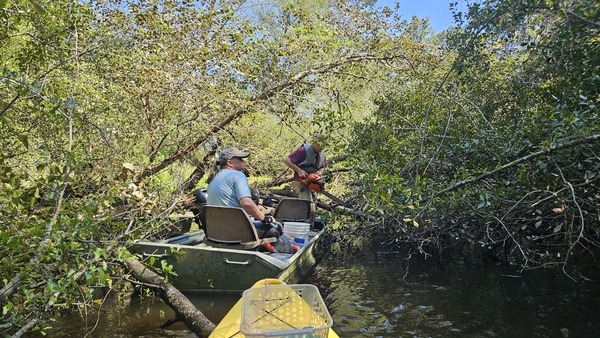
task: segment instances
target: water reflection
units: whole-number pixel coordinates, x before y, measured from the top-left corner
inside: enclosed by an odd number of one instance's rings
[[[105,304],[103,312],[90,312],[86,317],[79,314],[68,313],[58,318],[55,327],[55,331],[50,332],[50,337],[58,336],[63,337],[157,337],[170,337],[189,338],[196,337],[181,321],[163,329],[160,327],[174,316],[174,311],[158,298],[146,298],[142,299],[134,297],[126,305]],[[194,304],[200,310],[213,322],[218,323],[235,303],[239,298],[240,294],[219,294],[209,295],[187,294],[187,296]],[[41,337],[41,335],[29,335],[33,337]]]
[[[359,257],[345,258],[332,254],[321,262],[309,280],[320,288],[334,320],[334,328],[341,337],[598,337],[600,330],[600,274],[597,268],[575,282],[556,270],[549,271],[537,270],[519,273],[515,267],[501,265],[471,266],[462,262],[441,266],[413,260],[408,275],[403,267],[403,260],[397,257],[380,255],[363,255]],[[161,325],[173,316],[172,310],[158,299],[137,300],[133,299],[130,304],[101,313],[97,326],[89,337],[195,337],[181,322],[166,329],[160,329]],[[235,295],[188,295],[194,304],[214,322],[218,322],[241,296]],[[89,314],[86,326],[80,315],[72,315],[57,322],[61,336],[84,337],[95,324],[95,314]]]
[[[392,256],[375,256],[347,259],[325,259],[317,269],[313,283],[321,285],[334,320],[334,327],[340,336],[360,337],[597,337],[600,330],[599,316],[600,310],[598,275],[590,281],[576,283],[561,273],[539,270],[517,273],[515,267],[491,264],[477,267],[454,263],[442,267],[423,262],[412,261],[409,275],[402,267],[403,260]]]

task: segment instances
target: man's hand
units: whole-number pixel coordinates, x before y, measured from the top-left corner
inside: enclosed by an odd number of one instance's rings
[[[300,169],[297,173],[300,178],[306,178],[307,174],[307,172],[301,169],[301,171]]]
[[[265,225],[269,225],[275,222],[274,218],[270,215],[265,215],[265,217],[261,222]]]
[[[265,215],[265,218],[261,221],[264,225],[276,230],[279,235],[278,237],[282,235],[283,235],[283,225],[279,222],[274,219],[271,215]]]

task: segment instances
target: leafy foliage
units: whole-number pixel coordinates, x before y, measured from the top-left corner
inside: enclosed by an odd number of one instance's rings
[[[571,258],[598,246],[598,176],[599,162],[598,87],[598,46],[588,43],[598,38],[599,9],[583,1],[564,2],[522,1],[484,1],[471,6],[463,26],[450,32],[446,60],[457,58],[454,63],[411,81],[410,86],[381,102],[373,117],[355,129],[354,151],[363,161],[362,187],[371,208],[381,210],[385,218],[380,225],[388,237],[382,241],[398,246],[410,245],[421,253],[437,255],[466,247],[482,254],[520,264],[527,268],[552,263],[565,267]],[[454,187],[449,183],[469,182]],[[462,12],[455,16],[462,20]]]
[[[3,334],[10,334],[30,325],[44,331],[53,310],[94,304],[120,281],[122,247],[134,239],[159,238],[169,232],[169,214],[180,207],[192,174],[201,175],[217,149],[232,145],[251,151],[256,174],[276,176],[286,171],[280,160],[315,131],[325,131],[330,137],[328,154],[344,151],[353,123],[368,116],[375,106],[372,101],[390,92],[389,72],[408,73],[411,67],[402,56],[421,53],[411,39],[390,38],[389,31],[401,32],[401,25],[392,27],[390,11],[374,11],[369,7],[343,1],[275,1],[271,3],[239,1],[158,1],[104,0],[87,2],[18,0],[3,2],[0,7],[0,56],[2,71],[0,91],[0,185],[0,230],[3,284],[1,293]]]
[[[118,284],[123,273],[117,264],[126,252],[121,248],[134,239],[159,238],[168,234],[171,212],[180,208],[187,189],[199,180],[218,149],[232,145],[251,152],[252,175],[277,177],[288,171],[280,160],[316,130],[328,134],[327,157],[350,150],[355,170],[328,183],[328,190],[360,202],[363,210],[379,217],[382,222],[364,227],[364,234],[376,227],[390,245],[409,245],[430,255],[454,245],[465,244],[513,259],[520,258],[524,266],[553,262],[566,263],[566,258],[597,243],[597,225],[598,133],[598,9],[588,2],[486,1],[472,5],[461,28],[435,35],[425,20],[402,21],[391,8],[376,10],[366,1],[254,1],[102,0],[89,2],[16,0],[0,2],[0,56],[2,71],[0,79],[0,271],[4,279],[1,295],[3,334],[12,334],[28,323],[43,331],[53,310],[90,305]],[[480,177],[452,190],[449,184]]]

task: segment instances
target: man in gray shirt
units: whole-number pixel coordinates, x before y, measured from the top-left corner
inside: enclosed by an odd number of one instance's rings
[[[256,220],[266,223],[271,223],[271,217],[264,214],[252,199],[251,191],[245,174],[242,172],[244,168],[244,161],[250,154],[239,150],[235,148],[225,148],[220,153],[219,158],[214,165],[207,181],[209,184],[207,190],[207,205],[222,206],[241,207],[251,216]]]

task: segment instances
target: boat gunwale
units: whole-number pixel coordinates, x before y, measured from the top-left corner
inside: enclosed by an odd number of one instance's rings
[[[198,236],[203,236],[203,230],[192,232],[158,242],[144,241],[139,241],[132,244],[137,245],[142,245],[148,247],[158,247],[167,249],[174,248],[189,250],[200,250],[230,253],[255,256],[264,261],[269,263],[279,270],[284,270],[291,265],[297,260],[311,247],[323,236],[329,225],[327,224],[313,236],[311,234],[308,244],[300,248],[296,253],[292,254],[285,260],[274,257],[269,253],[252,250],[233,249],[222,247],[213,247],[201,242],[191,245],[185,244],[169,243],[175,240],[180,240],[186,238]]]

